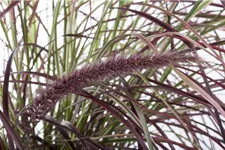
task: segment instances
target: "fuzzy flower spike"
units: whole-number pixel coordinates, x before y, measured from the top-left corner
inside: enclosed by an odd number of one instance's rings
[[[171,65],[176,65],[180,63],[199,62],[201,59],[192,55],[188,55],[190,52],[173,52],[165,52],[153,55],[151,54],[146,55],[142,54],[136,54],[126,58],[121,56],[117,57],[112,57],[105,61],[102,61],[88,65],[84,67],[79,70],[76,70],[56,81],[49,86],[37,95],[32,103],[27,107],[25,112],[31,117],[29,122],[35,124],[52,109],[54,108],[56,104],[62,97],[62,96],[66,95],[70,93],[79,93],[79,89],[90,85],[91,82],[102,81],[114,78],[119,76],[123,76],[131,74],[135,71],[139,71],[145,69],[158,68]]]

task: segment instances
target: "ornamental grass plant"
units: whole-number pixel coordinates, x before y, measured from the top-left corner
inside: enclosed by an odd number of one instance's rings
[[[73,1],[60,0],[56,1],[4,1],[0,2],[1,35],[0,42],[2,53],[1,91],[0,120],[0,149],[23,149],[96,150],[165,150],[225,150],[225,132],[224,69],[225,65],[224,56],[225,51],[224,47],[225,3],[221,1],[199,0],[194,1],[182,0],[165,1],[107,0],[99,1],[79,0]]]

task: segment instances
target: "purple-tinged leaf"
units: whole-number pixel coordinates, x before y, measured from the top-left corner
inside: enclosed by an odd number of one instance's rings
[[[75,149],[74,144],[71,140],[71,139],[67,133],[64,129],[57,126],[56,127],[56,128],[62,135],[66,140],[67,142],[73,150],[76,150],[76,147]]]
[[[9,79],[11,70],[11,66],[14,56],[15,53],[17,52],[18,48],[14,50],[11,54],[7,63],[7,65],[5,71],[4,79],[3,90],[2,102],[3,104],[2,103],[3,109],[3,113],[8,120],[10,120],[9,113],[9,104],[8,100],[9,92],[8,94]],[[14,149],[14,145],[12,140],[10,136],[12,135],[6,134],[8,135],[9,145],[10,149]]]
[[[221,2],[223,7],[225,8],[225,1],[224,0],[220,0],[220,2]]]
[[[1,137],[0,138],[0,149],[3,150],[5,149],[4,146],[5,148],[4,143]]]
[[[7,65],[5,71],[4,77],[3,92],[3,101],[2,99],[3,103],[3,112],[6,117],[9,118],[9,112],[8,108],[9,110],[8,106],[9,108],[8,99],[8,93],[9,79],[11,71],[11,67],[14,55],[16,53],[17,49],[15,50],[11,53],[11,54],[7,63]]]
[[[224,110],[218,102],[219,101],[213,100],[215,99],[210,96],[212,95],[210,95],[201,87],[193,81],[187,76],[182,72],[174,67],[173,66],[174,71],[183,79],[186,84],[187,84],[195,90],[210,103],[216,108],[217,108],[217,109],[221,114],[222,115],[225,117],[225,112]]]
[[[46,121],[47,121],[52,124],[58,127],[59,128],[65,129],[70,131],[74,133],[80,140],[84,146],[88,146],[85,144],[89,144],[88,145],[93,147],[91,148],[96,148],[96,147],[98,148],[107,150],[107,148],[102,146],[99,144],[95,142],[88,137],[84,137],[79,131],[76,127],[69,122],[65,121],[61,122],[61,123],[55,120],[51,117],[50,116],[46,116],[42,118]]]
[[[143,137],[141,137],[139,133],[136,130],[138,127],[134,125],[131,121],[133,120],[127,116],[125,117],[128,117],[128,120],[126,120],[117,112],[121,112],[123,111],[118,111],[120,110],[116,107],[110,107],[110,105],[105,103],[105,102],[98,99],[87,92],[83,90],[80,92],[82,92],[82,96],[83,96],[90,99],[104,108],[110,112],[115,116],[128,127],[136,137],[141,146],[142,146],[143,150],[148,150],[147,146],[145,145]]]
[[[7,117],[3,114],[1,110],[0,111],[0,118],[3,124],[5,129],[6,129],[7,132],[13,140],[17,146],[20,150],[25,150],[25,149],[21,142],[20,138],[13,128],[12,126],[11,128],[10,122]]]
[[[4,12],[0,12],[0,19],[8,12],[21,2],[20,0],[15,0],[17,1],[12,1],[10,5],[5,9],[2,11]]]

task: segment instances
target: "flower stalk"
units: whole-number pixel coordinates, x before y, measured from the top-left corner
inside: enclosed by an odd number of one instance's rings
[[[119,76],[123,76],[131,74],[135,71],[139,71],[143,69],[159,68],[171,65],[175,66],[179,63],[199,62],[201,59],[197,57],[190,55],[189,52],[163,52],[155,55],[151,54],[146,55],[142,54],[136,54],[126,58],[121,56],[119,57],[112,57],[105,61],[101,61],[84,67],[79,70],[76,70],[69,74],[64,76],[48,86],[48,87],[41,92],[35,97],[33,102],[27,107],[25,112],[31,117],[29,122],[35,124],[52,109],[54,108],[56,104],[62,97],[62,96],[66,95],[70,93],[79,93],[79,89],[81,89],[89,85],[94,82],[108,80]]]

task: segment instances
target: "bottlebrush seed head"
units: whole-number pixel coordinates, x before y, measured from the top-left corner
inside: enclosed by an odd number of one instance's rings
[[[119,76],[123,76],[131,74],[135,71],[139,71],[145,69],[158,68],[171,65],[177,65],[178,63],[201,62],[201,59],[197,57],[191,55],[190,56],[188,52],[184,52],[165,52],[153,55],[154,54],[143,55],[145,54],[135,54],[127,58],[122,56],[116,57],[112,57],[105,61],[102,61],[88,65],[84,67],[79,70],[76,70],[67,75],[64,76],[53,83],[36,96],[34,100],[26,109],[26,114],[29,114],[30,118],[30,122],[35,124],[52,109],[54,108],[56,103],[62,98],[62,96],[66,95],[70,93],[79,93],[79,89],[88,86],[93,82],[106,80],[114,78]]]

